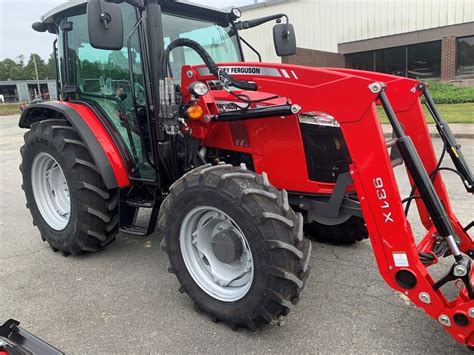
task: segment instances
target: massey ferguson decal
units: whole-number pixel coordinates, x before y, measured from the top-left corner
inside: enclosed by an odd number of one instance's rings
[[[247,104],[239,102],[229,101],[216,101],[216,105],[220,112],[226,112],[239,110],[243,109],[247,107]],[[257,108],[264,107],[267,105],[261,104],[257,105],[252,105],[252,108]]]
[[[246,107],[247,105],[242,103],[230,101],[216,101],[216,105],[218,108],[220,112],[226,112],[239,110]]]
[[[242,75],[261,76],[265,76],[282,77],[282,76],[279,70],[275,68],[263,67],[239,66],[220,66],[219,68],[224,70],[227,73],[233,75]],[[209,69],[205,67],[198,68],[199,75],[210,75]]]

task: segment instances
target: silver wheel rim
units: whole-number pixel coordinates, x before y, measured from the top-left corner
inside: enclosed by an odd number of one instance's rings
[[[34,158],[31,171],[32,188],[36,204],[43,218],[50,227],[56,230],[63,230],[68,224],[70,217],[71,205],[68,185],[62,169],[55,159],[49,154],[42,152]]]
[[[199,287],[212,297],[221,301],[230,302],[237,301],[245,296],[251,287],[254,274],[254,266],[252,254],[246,238],[240,228],[231,217],[219,209],[207,205],[195,208],[188,212],[183,220],[180,230],[180,247],[183,259],[189,273]],[[242,252],[241,257],[231,263],[225,263],[218,259],[212,247],[213,238],[225,229],[229,229],[237,235],[242,245]]]

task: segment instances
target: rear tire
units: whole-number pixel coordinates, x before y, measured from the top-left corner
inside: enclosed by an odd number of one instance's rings
[[[119,198],[118,189],[107,190],[103,181],[86,146],[74,128],[64,119],[48,119],[31,125],[31,129],[24,136],[25,143],[21,148],[22,161],[20,168],[23,178],[22,187],[26,196],[27,206],[30,210],[33,220],[33,224],[38,227],[43,240],[48,242],[54,251],[61,251],[63,255],[76,255],[86,252],[94,252],[112,242],[118,232],[119,216],[118,212]],[[45,202],[39,199],[38,181],[34,187],[33,179],[40,179],[36,169],[37,162],[40,156],[47,156],[52,161],[59,166],[62,171],[69,197],[70,207],[68,218],[63,226],[48,222],[47,207],[49,202]],[[58,195],[53,191],[52,196]]]
[[[195,308],[209,314],[212,320],[219,320],[229,324],[233,329],[244,327],[254,330],[282,316],[286,316],[292,306],[298,302],[306,285],[309,272],[309,261],[312,243],[303,238],[303,220],[301,215],[293,212],[288,203],[286,191],[280,191],[269,184],[266,175],[258,175],[243,166],[239,168],[231,165],[221,165],[213,166],[209,164],[198,168],[185,175],[171,186],[170,193],[161,206],[159,217],[159,231],[163,237],[163,249],[167,252],[170,262],[169,271],[175,274],[180,284],[180,292],[188,294],[194,303]],[[182,226],[186,225],[187,216],[203,206],[221,211],[234,222],[245,238],[252,256],[252,279],[248,290],[231,300],[221,300],[217,291],[214,295],[199,284],[191,273],[181,247]],[[213,275],[213,270],[208,272]]]
[[[346,221],[338,225],[324,225],[317,222],[313,222],[305,225],[304,230],[305,232],[310,238],[319,242],[337,245],[350,245],[368,238],[368,233],[363,219],[358,217],[353,216]]]

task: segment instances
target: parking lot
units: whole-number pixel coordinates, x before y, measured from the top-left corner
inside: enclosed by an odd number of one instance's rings
[[[159,246],[162,237],[156,234],[146,239],[119,235],[117,241],[99,253],[67,258],[52,252],[46,243],[42,242],[38,231],[32,224],[30,214],[26,208],[19,169],[21,144],[23,131],[17,127],[18,116],[0,117],[0,323],[12,317],[22,322],[22,326],[68,353],[189,353],[248,353],[252,352],[305,353],[313,352],[336,353],[377,353],[381,352],[436,353],[470,353],[451,338],[440,325],[387,286],[379,275],[369,241],[349,247],[335,247],[314,242],[311,262],[312,274],[303,298],[281,325],[273,324],[255,333],[244,330],[233,331],[222,323],[214,324],[207,316],[195,312],[188,297],[179,293],[176,278],[167,272],[167,258]],[[455,210],[463,224],[472,220],[472,200],[455,175],[446,172],[444,176]],[[470,166],[474,166],[474,140],[460,139]],[[408,194],[409,187],[406,178],[401,180],[402,195]],[[418,235],[424,233],[418,222],[413,226]],[[441,147],[440,140],[436,138],[435,142],[438,152]],[[403,168],[397,168],[397,175],[403,175]]]

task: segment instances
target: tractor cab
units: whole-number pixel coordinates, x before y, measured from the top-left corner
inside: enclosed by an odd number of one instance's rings
[[[158,106],[157,89],[151,84],[155,77],[164,78],[164,74],[157,64],[170,43],[181,38],[190,39],[200,44],[209,54],[214,62],[244,62],[243,53],[238,31],[245,28],[242,22],[236,22],[241,12],[237,9],[226,12],[178,1],[143,2],[135,1],[119,1],[112,3],[101,1],[72,1],[53,10],[44,16],[42,22],[34,25],[35,30],[57,33],[55,48],[59,70],[60,94],[63,99],[78,100],[87,103],[96,114],[100,115],[125,155],[130,166],[130,178],[148,181],[159,181],[158,156],[167,154],[159,151],[163,146],[154,151],[152,140],[160,140],[160,127],[156,126],[153,108]],[[171,52],[168,69],[174,83],[179,85],[181,81],[181,68],[186,65],[203,64],[202,58],[192,48],[178,47]],[[266,18],[251,27],[273,19],[278,21],[283,15]],[[289,46],[284,42],[285,55],[291,54],[291,41]],[[250,28],[247,21],[245,27]]]

